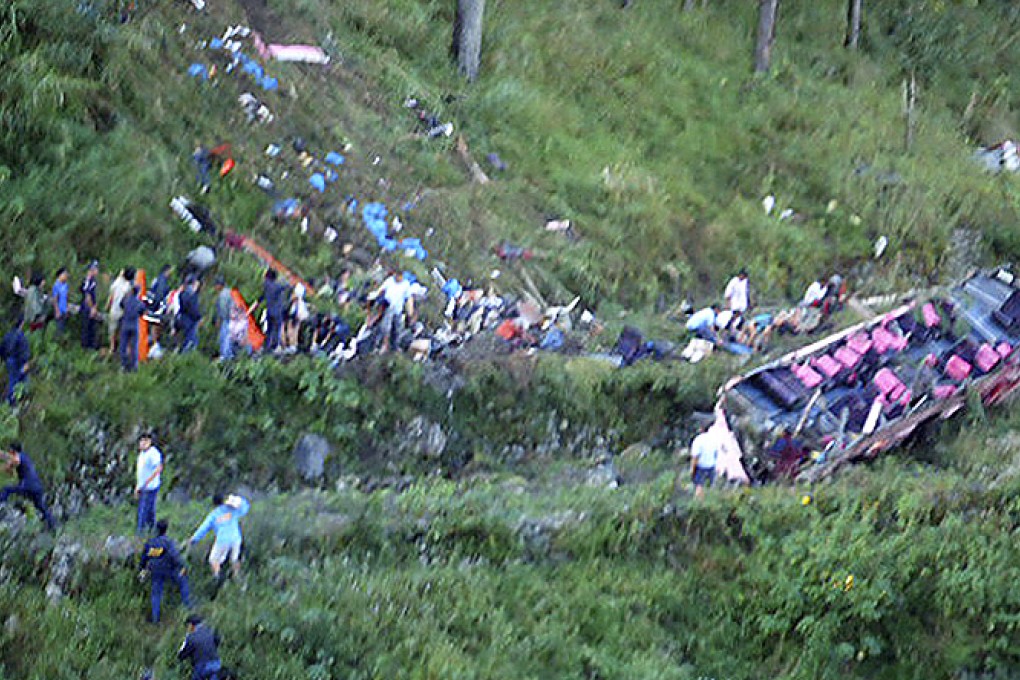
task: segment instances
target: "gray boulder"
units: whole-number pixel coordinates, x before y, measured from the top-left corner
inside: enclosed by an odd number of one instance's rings
[[[406,434],[413,450],[416,454],[431,458],[438,458],[445,452],[448,441],[448,437],[439,424],[432,422],[419,415],[409,423],[406,430]]]
[[[307,433],[298,440],[293,452],[295,467],[302,479],[308,482],[318,482],[324,475],[324,467],[326,459],[332,452],[330,444],[323,436]]]
[[[107,537],[103,549],[103,553],[110,562],[115,563],[125,563],[131,559],[135,554],[135,546],[133,540],[126,536],[111,536]]]

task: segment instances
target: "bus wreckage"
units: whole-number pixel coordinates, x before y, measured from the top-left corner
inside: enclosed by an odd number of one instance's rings
[[[810,482],[827,478],[846,464],[871,459],[901,444],[924,424],[953,416],[974,398],[989,406],[999,404],[1020,386],[1020,277],[1006,267],[978,273],[931,299],[918,299],[800,349],[728,382],[720,391],[715,427],[734,450],[729,459],[741,457],[751,480],[760,482],[785,479]]]

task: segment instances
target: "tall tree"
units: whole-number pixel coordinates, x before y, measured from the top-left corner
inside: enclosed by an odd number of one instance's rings
[[[452,52],[457,61],[460,72],[471,81],[477,79],[480,65],[480,61],[485,0],[457,0],[457,11],[453,29]]]
[[[847,31],[844,46],[850,49],[857,49],[859,45],[862,13],[862,0],[848,0],[847,25]]]
[[[779,5],[779,0],[759,0],[759,18],[757,36],[754,57],[754,72],[759,73],[765,73],[769,71],[771,64],[771,57]]]

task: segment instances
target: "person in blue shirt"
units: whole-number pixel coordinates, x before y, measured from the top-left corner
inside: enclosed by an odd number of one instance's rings
[[[33,503],[50,532],[55,529],[55,523],[45,502],[43,486],[31,459],[23,450],[22,445],[18,442],[12,442],[2,454],[7,472],[16,472],[18,479],[18,483],[4,487],[0,492],[0,504],[5,503],[11,495],[20,495],[28,499]]]
[[[218,581],[222,579],[221,572],[222,563],[229,558],[235,578],[240,572],[240,557],[242,538],[239,520],[249,512],[250,504],[246,499],[237,495],[230,495],[226,499],[220,494],[215,494],[211,500],[215,508],[205,519],[190,539],[189,545],[197,545],[209,531],[214,531],[215,539],[208,559],[214,576]]]
[[[28,366],[31,359],[31,350],[24,332],[24,318],[19,314],[14,317],[11,330],[0,341],[0,357],[5,361],[8,378],[8,385],[6,393],[6,399],[11,406],[16,405],[18,385],[27,384]]]
[[[56,324],[58,336],[62,336],[66,329],[66,321],[68,309],[68,295],[69,291],[68,280],[68,273],[66,267],[62,267],[57,270],[54,284],[52,288],[51,303],[53,307],[54,317]]]
[[[190,608],[190,597],[185,564],[174,541],[166,536],[169,525],[168,520],[160,519],[156,524],[157,535],[144,543],[140,561],[140,568],[143,572],[148,571],[151,578],[151,623],[158,623],[160,619],[162,598],[165,582],[170,580],[177,586],[183,605]]]
[[[693,314],[686,322],[686,329],[693,332],[699,338],[713,342],[718,342],[718,337],[716,333],[716,322],[720,307],[718,304],[714,304]]]
[[[216,631],[204,623],[201,617],[194,615],[190,615],[186,622],[188,633],[177,655],[178,661],[190,660],[192,667],[191,680],[219,680],[222,667],[218,652],[218,647],[221,641],[220,637]]]
[[[146,308],[144,303],[139,296],[140,289],[137,285],[133,285],[130,294],[126,295],[121,303],[122,313],[120,324],[120,351],[122,367],[125,371],[132,372],[138,369],[139,322]]]

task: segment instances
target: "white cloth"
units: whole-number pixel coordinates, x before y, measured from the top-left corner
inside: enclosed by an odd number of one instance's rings
[[[716,434],[713,430],[709,430],[698,435],[693,441],[691,445],[691,454],[692,458],[696,458],[696,466],[702,468],[715,468],[717,463],[720,445]]]
[[[136,489],[150,491],[159,489],[161,481],[161,475],[156,473],[159,468],[162,464],[162,458],[160,450],[154,446],[151,446],[144,451],[139,452],[136,467]],[[154,479],[147,484],[145,481],[155,474]]]
[[[744,313],[747,310],[749,302],[749,280],[746,278],[742,279],[738,276],[731,279],[727,285],[724,292],[724,296],[727,301],[729,309],[734,312]]]
[[[820,301],[825,297],[827,290],[819,281],[815,281],[810,284],[805,293],[803,300],[803,305],[807,306],[811,306]]]
[[[292,310],[294,315],[298,321],[303,323],[309,318],[310,314],[305,298],[305,288],[303,284],[299,283],[295,286],[294,293],[294,299],[292,302]]]
[[[398,281],[393,277],[388,277],[383,283],[380,289],[381,296],[385,299],[390,309],[403,310],[411,293],[411,284],[405,279]]]

